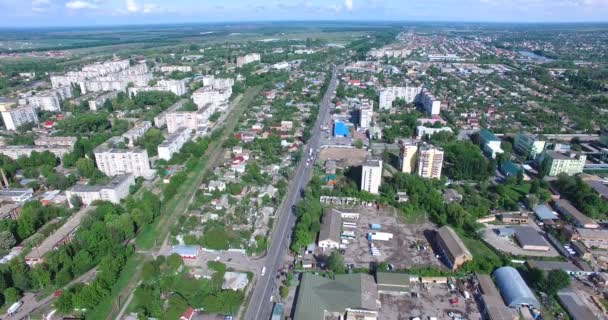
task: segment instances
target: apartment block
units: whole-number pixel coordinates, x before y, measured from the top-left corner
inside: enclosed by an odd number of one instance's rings
[[[6,146],[0,146],[0,153],[12,159],[17,159],[22,156],[30,156],[32,152],[36,152],[40,153],[46,151],[48,151],[55,155],[57,158],[62,159],[64,155],[72,151],[74,146],[52,145],[44,145],[46,146],[38,145],[8,145]]]
[[[98,147],[94,150],[95,159],[98,169],[108,176],[114,176],[127,173],[130,173],[137,177],[141,176],[147,179],[153,177],[154,173],[150,166],[147,150],[139,148],[126,149],[112,148],[105,144]]]
[[[586,160],[586,155],[576,152],[561,153],[556,151],[548,150],[543,153],[540,158],[541,165],[544,166],[548,176],[556,176],[562,173],[569,175],[575,175],[583,172],[584,167]]]
[[[15,100],[9,100],[1,98],[0,103],[0,110],[6,129],[11,131],[15,131],[20,126],[29,123],[33,123],[35,124],[39,122],[37,114],[33,106],[28,105],[22,106],[17,106]]]
[[[177,132],[180,128],[184,127],[192,130],[199,131],[205,131],[209,124],[208,118],[216,111],[210,103],[208,105],[196,111],[176,111],[165,114],[165,120],[167,128],[169,133]]]
[[[242,56],[237,57],[236,64],[237,62],[237,67],[241,67],[247,64],[252,63],[257,61],[261,61],[261,57],[260,54],[256,53],[253,53]]]
[[[140,121],[136,123],[135,123],[134,127],[130,129],[121,136],[127,140],[127,142],[128,146],[133,147],[135,142],[140,138],[152,127],[152,123],[149,121]]]
[[[210,86],[214,89],[218,90],[222,89],[231,88],[234,84],[234,79],[230,78],[216,78],[212,75],[207,75],[203,77],[203,85],[206,86]]]
[[[361,186],[361,190],[366,191],[373,194],[378,194],[381,183],[382,171],[382,160],[366,160],[362,167]]]
[[[418,175],[424,178],[437,179],[441,179],[441,174],[443,163],[444,156],[444,152],[442,148],[426,144],[424,144],[419,147],[418,163],[417,168]]]
[[[405,86],[407,87],[388,87],[381,90],[379,94],[379,109],[388,109],[392,108],[393,101],[399,98],[403,99],[406,103],[411,103],[415,102],[418,95],[422,90],[422,87]]]
[[[534,159],[538,155],[544,151],[546,143],[544,140],[540,140],[537,136],[530,133],[518,133],[514,139],[514,150],[528,159]]]
[[[192,72],[192,67],[190,66],[180,66],[172,65],[170,66],[161,66],[160,69],[161,72],[177,72]]]
[[[418,148],[418,145],[416,141],[411,140],[401,140],[400,143],[399,164],[399,168],[401,172],[406,173],[412,173],[415,171],[416,163],[416,156]]]
[[[421,139],[425,137],[430,137],[434,134],[440,132],[447,132],[451,133],[453,132],[451,128],[449,127],[442,127],[438,128],[426,127],[421,125],[416,127],[416,138],[420,140]]]
[[[173,133],[168,136],[158,147],[158,155],[160,159],[170,160],[173,155],[174,154],[180,151],[180,150],[185,143],[192,139],[192,128],[181,127]]]
[[[159,80],[155,86],[132,87],[128,88],[128,92],[129,96],[133,97],[137,95],[137,94],[141,92],[158,91],[166,91],[171,92],[178,96],[181,96],[187,93],[186,80]]]
[[[98,200],[111,202],[117,204],[129,195],[129,190],[130,186],[135,184],[135,180],[133,174],[122,174],[114,177],[111,182],[105,185],[97,185],[93,186],[87,185],[77,185],[66,191],[66,195],[70,207],[73,207],[72,199],[75,196],[79,197],[83,204],[88,206],[93,202]]]
[[[359,109],[359,127],[365,129],[369,127],[373,116],[373,111],[372,106],[368,104],[369,105],[362,105]]]
[[[73,148],[78,138],[74,137],[54,136],[40,136],[34,140],[34,145],[47,147],[50,146],[64,146],[68,147]]]
[[[439,115],[441,106],[441,101],[434,96],[428,89],[424,88],[420,92],[416,97],[416,102],[420,104],[426,113],[432,116],[435,115]]]
[[[61,101],[58,95],[54,92],[44,92],[33,96],[27,97],[27,103],[37,109],[44,111],[57,112],[61,110]]]
[[[110,92],[103,93],[95,98],[88,101],[89,107],[90,110],[95,111],[99,109],[100,108],[102,108],[106,101],[109,100],[116,98],[119,92],[120,91],[108,91]]]
[[[230,87],[225,88],[216,90],[211,86],[205,86],[196,90],[192,95],[192,99],[196,105],[200,108],[208,104],[212,104],[216,108],[222,109],[223,105],[227,104],[232,94],[232,88]]]

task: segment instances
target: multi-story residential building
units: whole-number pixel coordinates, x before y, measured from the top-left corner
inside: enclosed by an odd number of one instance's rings
[[[206,86],[211,86],[212,88],[217,90],[222,89],[231,88],[234,84],[234,79],[230,78],[216,78],[212,75],[207,75],[203,77],[203,85]]]
[[[107,201],[117,204],[129,195],[129,190],[130,186],[135,184],[135,180],[133,174],[122,174],[114,177],[111,182],[105,185],[96,185],[92,186],[88,185],[77,185],[66,191],[66,195],[70,207],[74,207],[72,201],[75,196],[79,198],[84,205],[89,205],[96,200]]]
[[[518,133],[515,137],[513,146],[516,151],[528,159],[534,159],[539,154],[543,152],[547,141],[541,140],[536,136],[530,133]]]
[[[192,67],[190,66],[161,66],[160,69],[161,72],[176,72],[174,71],[181,72],[192,72]]]
[[[424,88],[420,92],[416,97],[416,102],[420,104],[425,112],[431,116],[440,114],[441,101],[434,96],[428,89]]]
[[[186,100],[182,100],[177,102],[159,114],[155,117],[154,118],[154,126],[158,128],[162,128],[162,127],[166,126],[166,115],[170,113],[172,113],[181,108]]]
[[[130,61],[126,58],[125,60],[111,61],[100,63],[96,63],[85,66],[79,71],[71,71],[62,76],[50,76],[51,82],[53,88],[68,87],[74,84],[78,84],[89,79],[106,75],[122,71],[130,67]]]
[[[137,177],[141,176],[147,179],[153,177],[154,173],[150,166],[147,150],[139,148],[125,149],[112,148],[105,144],[104,144],[94,149],[95,160],[98,168],[100,171],[109,176],[113,176],[128,173],[130,173]]]
[[[209,104],[196,111],[176,111],[168,113],[165,116],[166,125],[169,133],[177,132],[179,128],[185,127],[198,132],[204,132],[209,124],[209,117],[213,114],[215,110],[211,104]]]
[[[417,142],[412,140],[401,140],[400,142],[399,165],[401,172],[406,173],[413,173],[415,169],[416,163],[416,156],[418,148]]]
[[[495,158],[497,154],[503,153],[504,152],[501,147],[501,140],[488,130],[482,129],[479,133],[480,141],[482,148],[484,152],[488,157]]]
[[[548,176],[556,176],[562,173],[569,175],[575,175],[583,172],[584,167],[586,160],[586,155],[576,152],[561,153],[551,150],[547,150],[539,156],[539,161],[544,168]]]
[[[110,91],[102,94],[93,99],[88,101],[89,107],[90,110],[95,111],[102,107],[107,100],[110,100],[116,98],[119,92],[120,91]]]
[[[192,128],[181,127],[173,133],[168,136],[158,147],[158,155],[160,159],[170,160],[172,156],[180,150],[185,143],[189,141],[192,137]]]
[[[452,228],[448,226],[443,226],[437,230],[435,241],[440,252],[439,253],[450,269],[454,271],[458,269],[463,264],[473,259],[473,257],[462,241]]]
[[[369,127],[372,119],[373,113],[373,109],[371,105],[362,105],[359,109],[359,127],[365,129]]]
[[[61,102],[60,98],[57,93],[51,91],[43,92],[33,96],[27,97],[27,103],[37,109],[44,111],[57,112],[61,110]]]
[[[133,147],[135,142],[140,138],[152,127],[152,123],[149,121],[140,121],[135,124],[133,128],[130,129],[121,136],[127,140],[127,145],[131,147]]]
[[[416,101],[416,98],[422,90],[422,87],[405,86],[407,87],[388,87],[381,90],[379,94],[379,109],[388,109],[392,108],[392,104],[395,99],[400,98],[404,100],[408,103],[412,103]]]
[[[186,80],[159,80],[155,86],[132,87],[128,88],[128,94],[132,97],[136,96],[139,92],[158,91],[166,91],[171,92],[178,96],[184,95],[187,91],[186,84]]]
[[[7,146],[0,146],[0,153],[8,157],[13,159],[17,159],[22,156],[30,156],[32,152],[36,152],[40,153],[46,151],[48,151],[55,155],[57,158],[62,159],[64,155],[72,151],[74,146],[52,145],[48,146],[34,145],[9,145]]]
[[[378,194],[381,183],[382,171],[382,160],[373,160],[369,159],[363,164],[362,168],[361,185],[361,190],[366,191],[373,194]]]
[[[36,112],[33,106],[28,105],[22,106],[17,106],[16,101],[0,98],[0,110],[6,129],[11,131],[15,131],[19,127],[25,124],[30,123],[38,123],[38,117]]]
[[[232,94],[232,87],[228,87],[223,89],[219,89],[217,90],[210,86],[204,86],[195,91],[192,95],[192,99],[195,104],[200,108],[208,104],[212,104],[216,108],[223,109],[225,104],[229,101],[230,97]]]
[[[52,136],[40,136],[34,140],[34,145],[47,147],[50,146],[66,146],[72,149],[77,141],[77,137]]]
[[[244,65],[258,61],[261,61],[261,57],[260,54],[256,53],[252,53],[244,56],[241,56],[237,57],[236,64],[237,62],[237,67],[241,67]]]
[[[441,179],[441,173],[443,164],[444,152],[442,148],[426,144],[424,144],[419,147],[418,163],[417,168],[418,175],[424,178],[437,179]]]

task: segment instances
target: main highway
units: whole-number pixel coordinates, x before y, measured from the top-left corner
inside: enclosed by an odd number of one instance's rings
[[[264,320],[270,318],[273,304],[270,299],[276,290],[276,281],[278,270],[282,268],[284,256],[289,247],[292,231],[296,222],[296,216],[292,209],[300,195],[300,190],[304,189],[311,177],[313,165],[306,164],[306,160],[310,154],[310,149],[315,157],[321,145],[321,125],[328,125],[331,100],[337,85],[338,66],[333,70],[330,82],[321,102],[319,113],[310,138],[303,151],[303,156],[294,173],[293,180],[289,187],[286,200],[279,209],[279,220],[275,228],[267,254],[264,265],[266,271],[263,275],[260,269],[258,273],[258,278],[245,314],[245,320]]]

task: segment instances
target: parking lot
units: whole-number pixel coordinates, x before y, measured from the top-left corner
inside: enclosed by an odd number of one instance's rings
[[[393,208],[360,208],[356,211],[360,213],[359,220],[343,219],[343,222],[353,222],[357,224],[357,228],[349,228],[343,227],[343,231],[354,231],[355,239],[349,239],[345,249],[344,257],[346,264],[353,264],[357,267],[369,267],[370,263],[388,262],[398,269],[402,269],[417,266],[443,266],[432,251],[425,234],[431,234],[435,228],[433,224],[427,221],[419,224],[406,224]],[[370,253],[370,243],[366,236],[371,232],[393,233],[393,239],[386,241],[375,240],[371,242],[380,254],[375,256]],[[371,230],[372,223],[381,225],[381,230]]]
[[[482,318],[477,304],[473,298],[465,299],[460,293],[451,293],[446,284],[423,284],[419,283],[414,286],[413,292],[417,292],[418,296],[410,295],[403,295],[399,296],[383,294],[380,295],[381,307],[378,319],[395,320],[411,319],[413,317],[419,317],[422,319],[427,319],[434,316],[438,319],[452,319],[449,314],[456,315],[460,315],[462,319],[477,320]],[[450,299],[458,298],[456,303],[451,303]]]

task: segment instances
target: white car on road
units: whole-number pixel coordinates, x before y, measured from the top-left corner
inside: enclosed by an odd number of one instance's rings
[[[266,272],[266,267],[264,266],[261,271],[261,276],[264,276]]]

